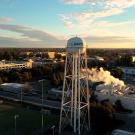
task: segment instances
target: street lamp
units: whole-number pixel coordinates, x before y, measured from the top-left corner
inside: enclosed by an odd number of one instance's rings
[[[22,86],[21,89],[21,105],[22,103],[22,97],[23,99],[22,94],[23,94],[22,91]]]
[[[43,111],[43,101],[44,99],[43,100],[44,96],[44,83],[43,83],[45,79],[41,79],[43,80],[39,80],[38,82],[42,82],[42,100],[41,98],[42,102],[42,111]],[[42,113],[42,119],[41,123],[42,127],[42,132],[43,130],[44,121],[43,112]]]
[[[17,122],[17,118],[19,118],[19,116],[20,115],[16,114],[14,116],[14,134],[16,135]]]
[[[54,124],[51,128],[53,131],[53,135],[54,135],[54,132],[55,126]]]

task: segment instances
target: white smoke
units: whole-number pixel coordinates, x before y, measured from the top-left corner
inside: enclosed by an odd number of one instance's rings
[[[102,68],[98,69],[94,68],[90,69],[88,69],[88,73],[89,79],[90,80],[93,82],[104,82],[105,85],[109,85],[116,86],[124,87],[125,85],[123,81],[116,78],[112,76],[110,72],[105,70]]]
[[[111,75],[111,73],[109,71],[105,70],[101,67],[100,69],[95,68],[89,69],[87,69],[87,71],[83,69],[82,70],[82,74],[85,74],[85,76],[87,72],[88,74],[88,79],[92,82],[104,82],[103,84],[99,84],[96,88],[96,90],[102,92],[100,93],[109,94],[113,95],[111,94],[122,96],[122,95],[129,96],[134,95],[130,93],[135,93],[135,86],[133,87],[134,86],[125,85],[123,81],[118,79]]]
[[[109,71],[105,70],[102,68],[99,69],[95,68],[91,68],[93,69],[88,69],[87,71],[88,75],[88,79],[93,82],[104,82],[104,84],[101,84],[96,87],[96,90],[98,90],[102,92],[103,93],[122,95],[126,92],[125,91],[126,86],[123,81],[118,79],[111,75],[111,73]]]

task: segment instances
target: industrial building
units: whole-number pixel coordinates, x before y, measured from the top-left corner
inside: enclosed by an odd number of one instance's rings
[[[103,84],[99,85],[98,85],[96,89],[95,94],[96,95],[98,100],[100,101],[104,100],[108,100],[114,105],[117,100],[120,100],[122,104],[125,109],[133,110],[134,112],[135,108],[135,88],[134,86],[130,87],[132,86],[128,87],[126,85],[125,89],[123,86],[123,88],[119,88],[116,86],[114,87],[106,86]]]

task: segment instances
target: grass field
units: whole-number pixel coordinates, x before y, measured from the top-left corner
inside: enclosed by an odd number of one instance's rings
[[[37,111],[30,110],[22,108],[18,106],[14,106],[9,104],[1,104],[0,107],[0,135],[15,135],[15,121],[14,117],[16,114],[19,115],[19,116],[16,121],[17,125],[16,135],[36,135],[36,134],[39,130],[41,127],[41,113]],[[44,125],[49,124],[47,123],[55,124],[57,120],[58,119],[52,116],[48,116],[44,115]]]

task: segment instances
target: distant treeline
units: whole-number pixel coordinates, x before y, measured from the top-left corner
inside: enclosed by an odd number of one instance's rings
[[[8,57],[8,60],[10,57],[10,59],[15,56],[15,57],[19,57],[22,51],[23,52],[30,52],[34,53],[43,52],[64,52],[66,51],[65,48],[0,48],[0,59],[4,59]],[[105,57],[106,59],[106,60],[114,58],[112,59],[114,59],[118,57],[118,56],[131,55],[129,56],[134,55],[135,55],[135,49],[103,49],[105,48],[101,49],[99,48],[97,49],[89,48],[88,47],[87,52],[88,57],[97,56]]]

